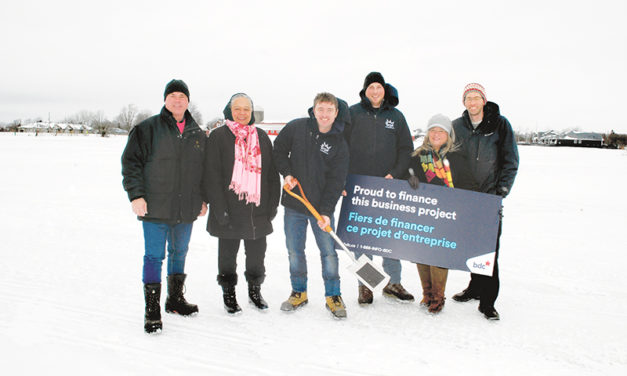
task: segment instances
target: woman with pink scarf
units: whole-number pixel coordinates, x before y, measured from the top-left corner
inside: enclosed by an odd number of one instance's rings
[[[241,240],[244,240],[246,259],[245,277],[248,284],[248,293],[250,301],[257,309],[264,310],[269,307],[259,291],[265,277],[264,261],[266,249],[266,236],[273,231],[271,221],[276,215],[280,197],[280,180],[272,159],[272,144],[265,131],[254,126],[253,101],[245,94],[239,93],[232,96],[224,111],[226,124],[212,131],[209,136],[206,151],[205,171],[203,177],[203,187],[210,206],[210,213],[207,225],[207,231],[218,239],[218,284],[223,288],[224,307],[229,314],[236,314],[242,311],[236,300],[235,287],[238,279],[236,262]]]

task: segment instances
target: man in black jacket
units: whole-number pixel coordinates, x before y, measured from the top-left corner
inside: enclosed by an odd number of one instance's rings
[[[189,89],[182,80],[172,80],[166,86],[164,94],[165,104],[160,113],[136,125],[130,133],[122,158],[123,185],[131,202],[132,210],[142,222],[145,242],[143,273],[145,307],[144,330],[149,333],[160,331],[162,327],[160,311],[161,271],[167,242],[168,257],[167,268],[168,292],[165,308],[167,312],[186,316],[198,312],[198,307],[187,302],[183,295],[185,261],[193,223],[198,216],[207,214],[207,206],[201,194],[201,183],[206,135],[196,123],[187,109],[189,102]]]
[[[413,150],[413,145],[409,129],[403,114],[396,107],[399,103],[397,90],[391,84],[386,84],[382,75],[378,72],[371,72],[366,77],[360,94],[361,102],[350,106],[351,126],[344,131],[349,145],[350,155],[349,173],[362,175],[384,177],[388,179],[401,178],[405,175],[409,164],[410,154]],[[413,295],[406,291],[401,284],[401,260],[383,257],[383,267],[386,273],[390,275],[390,282],[383,290],[384,295],[406,302],[415,300]],[[373,300],[372,291],[359,281],[359,290],[358,303],[363,304],[371,304]],[[361,256],[361,252],[355,252],[356,259]]]
[[[462,116],[453,122],[453,127],[458,140],[468,157],[472,174],[478,187],[477,191],[501,196],[505,198],[509,193],[512,187],[518,170],[519,158],[513,130],[508,120],[500,114],[499,106],[492,102],[487,102],[485,89],[481,84],[471,83],[464,88],[463,103],[466,108]],[[487,276],[471,273],[471,281],[465,290],[453,296],[454,301],[464,302],[474,299],[480,299],[479,310],[488,320],[499,320],[499,315],[494,306],[500,286],[498,266],[499,240],[501,233],[501,221],[498,231],[493,276]]]
[[[281,202],[285,208],[284,225],[290,264],[290,273],[292,292],[288,300],[282,304],[281,309],[285,311],[292,311],[307,303],[307,270],[305,248],[307,227],[310,222],[321,256],[322,272],[325,288],[326,306],[336,318],[346,318],[346,309],[341,297],[337,255],[333,238],[322,229],[334,225],[333,213],[344,186],[348,168],[348,149],[342,133],[345,125],[350,122],[348,107],[345,102],[328,93],[320,93],[315,98],[313,107],[309,109],[309,117],[290,121],[281,131],[275,140],[273,154],[276,168],[284,178],[284,183],[292,188],[296,187],[295,179],[300,183],[308,199],[321,215],[323,220],[318,222],[301,202],[284,192]],[[301,193],[296,188],[295,193]]]

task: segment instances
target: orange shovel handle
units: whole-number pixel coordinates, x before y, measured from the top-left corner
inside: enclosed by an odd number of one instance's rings
[[[287,193],[298,200],[305,205],[305,206],[318,221],[323,221],[322,217],[317,211],[311,204],[306,197],[306,196],[299,181],[295,178],[293,178],[297,185],[301,193],[302,197],[292,191],[289,184],[284,184],[283,188]],[[333,231],[330,226],[326,226],[324,231],[329,232]]]

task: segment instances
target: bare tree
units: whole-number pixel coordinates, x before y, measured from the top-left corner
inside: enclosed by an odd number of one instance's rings
[[[133,125],[134,126],[147,119],[152,116],[152,113],[148,110],[143,109],[145,110],[139,111],[135,117],[135,119]]]
[[[89,125],[98,133],[105,137],[110,129],[115,125],[105,118],[104,111],[100,110],[92,113],[91,123]]]
[[[63,120],[63,122],[73,124],[82,124],[92,126],[93,119],[96,117],[94,112],[89,111],[85,110],[82,110],[72,115],[66,116]]]
[[[121,109],[120,113],[116,116],[116,121],[119,125],[120,128],[127,130],[131,129],[135,123],[135,119],[138,113],[138,109],[136,105],[132,104],[128,104]]]
[[[202,115],[195,104],[196,103],[190,103],[188,107],[188,109],[197,124],[202,125]]]
[[[95,131],[105,136],[110,128],[114,127],[114,124],[105,117],[104,111],[101,110],[92,112],[93,111],[82,110],[75,114],[66,117],[63,122],[74,124],[79,124],[91,127]]]

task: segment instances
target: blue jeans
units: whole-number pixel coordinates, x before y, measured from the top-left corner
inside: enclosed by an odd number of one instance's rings
[[[173,225],[162,223],[155,223],[143,221],[143,225],[145,245],[145,251],[143,269],[143,283],[161,283],[161,277],[162,263],[165,257],[166,243],[168,252],[167,273],[168,275],[184,273],[185,261],[192,230],[192,223],[184,223]]]
[[[303,292],[307,291],[307,270],[305,250],[308,221],[313,231],[316,242],[320,251],[322,270],[322,275],[325,287],[325,296],[333,296],[340,295],[340,279],[338,269],[338,257],[334,247],[334,239],[326,232],[320,229],[315,218],[311,215],[306,215],[292,209],[285,207],[284,224],[285,233],[290,265],[290,277],[293,291],[299,292]],[[331,217],[331,227],[334,228],[334,219]]]
[[[397,259],[388,258],[382,257],[383,260],[382,265],[385,272],[390,275],[390,279],[389,284],[399,284],[401,281],[401,261]],[[354,252],[355,258],[358,259],[364,253],[358,252]],[[373,255],[366,255],[369,259],[373,259]],[[360,281],[358,285],[363,285]]]

